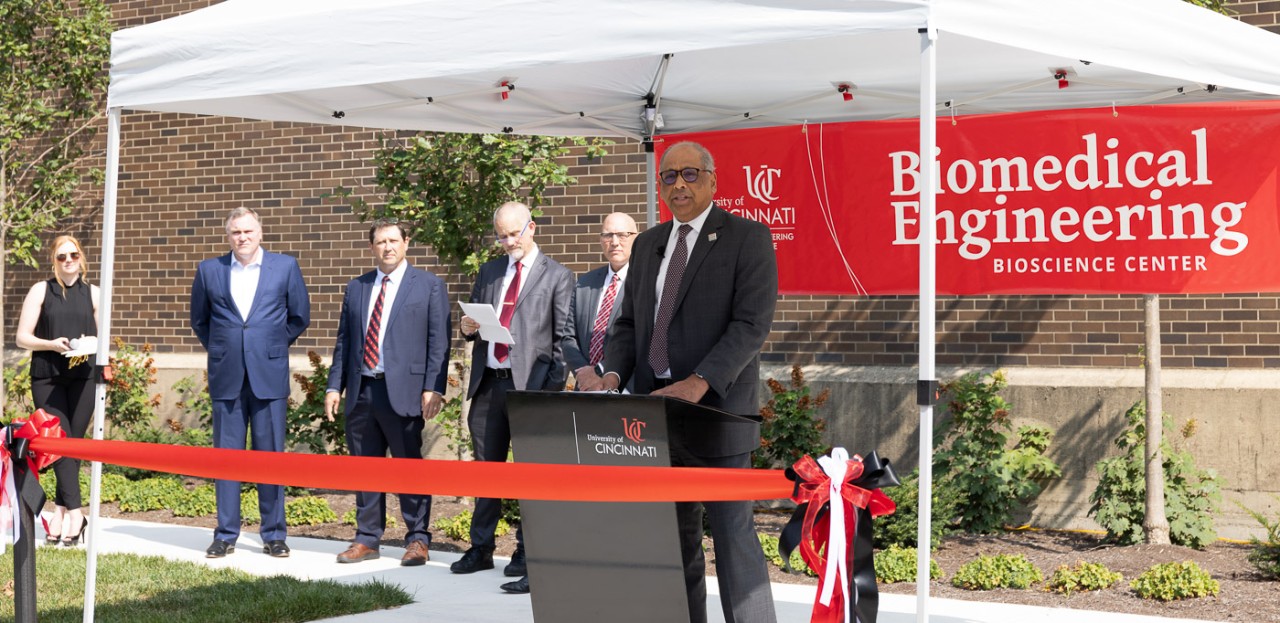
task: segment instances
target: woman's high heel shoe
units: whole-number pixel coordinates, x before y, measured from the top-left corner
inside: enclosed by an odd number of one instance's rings
[[[64,537],[62,540],[63,545],[67,547],[73,547],[78,545],[83,538],[88,526],[88,520],[86,517],[83,521],[81,529],[73,536]]]
[[[45,545],[55,546],[61,543],[61,534],[51,534],[49,529],[55,522],[60,527],[62,527],[62,521],[54,522],[49,521],[41,517],[46,532]]]

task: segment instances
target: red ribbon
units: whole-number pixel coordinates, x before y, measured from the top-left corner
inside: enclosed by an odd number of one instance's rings
[[[406,493],[534,500],[625,502],[766,500],[789,497],[792,485],[782,470],[561,465],[316,455],[68,438],[60,439],[43,438],[33,441],[32,447],[86,460],[205,478],[357,491],[374,489]]]
[[[838,578],[831,586],[833,596],[829,604],[823,604],[821,598],[826,589],[828,564],[836,564],[829,558],[830,520],[832,514],[826,506],[831,502],[831,478],[811,456],[807,455],[791,467],[798,477],[795,494],[790,498],[798,504],[807,504],[803,522],[799,547],[802,558],[819,579],[817,595],[811,615],[811,623],[845,622],[845,595],[848,583],[846,578]],[[894,513],[896,504],[879,489],[869,490],[851,484],[863,475],[864,467],[861,457],[855,456],[847,461],[847,466],[839,491],[843,510],[846,551],[840,553],[851,559],[856,536],[856,509],[865,509],[874,517]]]
[[[61,458],[58,454],[37,451],[36,444],[36,439],[61,439],[66,437],[66,433],[61,428],[59,419],[55,416],[48,414],[42,409],[38,409],[26,420],[15,419],[12,424],[15,428],[12,437],[29,439],[32,443],[31,450],[28,454],[28,463],[32,473],[36,474]]]

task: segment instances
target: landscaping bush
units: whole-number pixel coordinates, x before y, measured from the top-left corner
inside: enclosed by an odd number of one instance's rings
[[[1008,522],[1016,506],[1031,499],[1041,491],[1041,481],[1060,475],[1060,468],[1044,454],[1052,437],[1050,429],[1038,426],[1024,426],[1017,430],[1018,439],[1011,450],[1006,447],[1012,426],[1008,404],[998,393],[1008,385],[1002,370],[984,378],[975,372],[943,385],[942,390],[950,396],[949,411],[952,417],[940,427],[940,442],[934,465],[935,483],[946,483],[957,490],[957,528],[968,533],[988,533],[996,531]]]
[[[1248,555],[1249,562],[1265,577],[1272,580],[1280,579],[1280,519],[1271,520],[1261,513],[1240,505],[1247,512],[1265,529],[1267,536],[1265,541],[1255,536],[1251,538],[1252,549]]]
[[[1154,565],[1130,583],[1130,587],[1140,598],[1167,601],[1218,595],[1220,584],[1195,563],[1190,561],[1165,563]]]
[[[917,581],[917,548],[895,546],[877,552],[874,557],[874,568],[877,581],[883,583],[912,582]],[[930,579],[942,579],[942,572],[937,563],[931,559],[929,563],[929,569]]]
[[[1088,512],[1107,532],[1108,539],[1121,544],[1136,544],[1144,540],[1143,522],[1145,515],[1145,403],[1137,402],[1125,413],[1128,426],[1113,442],[1122,454],[1097,462],[1099,481],[1090,499],[1091,507]],[[1166,440],[1171,439],[1171,419],[1166,413],[1163,418],[1164,433],[1161,449],[1165,479],[1165,509],[1170,528],[1170,539],[1173,544],[1202,549],[1217,538],[1212,519],[1221,499],[1221,482],[1212,470],[1198,468],[1190,452],[1176,448]],[[1181,437],[1188,440],[1194,433],[1195,425],[1192,419],[1181,431]]]
[[[309,350],[307,354],[312,371],[310,375],[296,373],[292,376],[302,389],[303,399],[299,404],[289,398],[287,413],[287,438],[292,442],[292,450],[317,454],[348,455],[345,436],[345,414],[343,406],[345,399],[340,399],[337,413],[330,422],[324,411],[324,406],[329,370],[317,353]]]
[[[0,424],[6,425],[16,418],[25,418],[35,411],[31,394],[30,363],[30,358],[28,355],[12,366],[6,366],[3,370],[3,380],[6,399],[3,413],[0,417]]]
[[[175,516],[184,517],[201,517],[216,514],[216,496],[214,486],[210,484],[200,484],[178,497],[171,509]]]
[[[887,488],[882,491],[897,505],[894,514],[873,518],[873,541],[876,548],[885,549],[892,547],[913,548],[918,547],[918,512],[919,470],[915,469],[901,480],[901,486]],[[930,550],[935,550],[947,536],[953,532],[952,524],[956,515],[959,492],[946,481],[940,482],[934,481],[932,489],[932,500]]]
[[[113,425],[112,436],[122,436],[151,426],[155,419],[155,410],[160,404],[160,394],[151,394],[150,389],[156,382],[156,371],[151,353],[151,345],[145,342],[140,349],[136,349],[119,338],[115,338],[116,354],[109,358],[115,372],[107,387],[106,419]]]
[[[464,510],[451,517],[441,517],[436,520],[434,527],[447,537],[457,541],[469,541],[472,516],[472,511]],[[502,536],[510,532],[510,525],[504,519],[499,519],[495,532],[495,536]]]
[[[179,479],[173,477],[155,477],[132,481],[119,492],[118,501],[119,507],[122,512],[140,512],[172,508],[176,505],[179,499],[186,494],[186,490]]]
[[[826,422],[817,417],[817,411],[829,398],[831,390],[825,389],[815,398],[810,397],[810,389],[805,381],[801,366],[793,365],[789,387],[785,387],[778,381],[771,378],[766,382],[773,395],[760,412],[763,419],[761,426],[761,445],[753,454],[753,467],[781,469],[789,467],[805,455],[817,457],[823,454],[826,447],[822,441],[822,433]]]
[[[1062,593],[1069,596],[1074,593],[1107,589],[1124,579],[1121,574],[1112,571],[1104,565],[1079,561],[1075,566],[1062,565],[1057,568],[1051,576],[1045,587],[1047,591]]]
[[[983,556],[962,566],[952,578],[951,583],[957,587],[970,590],[989,590],[997,588],[1006,588],[1025,589],[1043,580],[1042,572],[1022,555],[1008,555]]]
[[[810,576],[816,577],[816,572],[809,568],[800,553],[799,548],[792,551],[788,561],[789,567],[785,565],[779,550],[779,538],[762,533],[757,533],[763,551],[767,560],[773,565],[790,573],[803,573]]]
[[[306,496],[287,501],[285,505],[285,518],[287,526],[317,525],[337,521],[337,517],[325,498],[317,496]]]

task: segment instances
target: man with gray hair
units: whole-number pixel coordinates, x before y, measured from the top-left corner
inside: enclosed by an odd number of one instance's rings
[[[249,435],[252,449],[279,452],[284,450],[288,396],[290,392],[289,348],[309,324],[309,296],[297,261],[291,256],[268,252],[261,248],[262,228],[258,214],[248,207],[235,208],[226,219],[226,236],[232,252],[200,262],[191,288],[190,309],[191,327],[208,353],[207,372],[212,411],[214,448],[244,449]],[[205,553],[210,558],[220,558],[234,552],[241,525],[240,482],[217,479],[215,483],[217,522],[213,542]],[[283,486],[259,484],[260,533],[264,552],[274,557],[289,557],[286,541]]]
[[[482,264],[469,302],[491,304],[516,341],[513,345],[492,343],[479,336],[477,321],[465,315],[460,320],[462,337],[472,343],[472,365],[467,396],[472,400],[467,420],[476,460],[506,462],[511,438],[506,403],[506,392],[513,390],[562,391],[566,384],[566,366],[561,343],[572,337],[569,310],[574,287],[573,273],[541,252],[534,240],[537,227],[526,204],[508,201],[493,214],[496,239],[507,255]],[[470,534],[471,546],[461,559],[451,565],[451,572],[465,574],[494,568],[495,527],[501,514],[501,500],[481,497],[476,503]],[[504,569],[504,575],[521,578],[501,586],[508,592],[525,593],[529,591],[522,531],[517,532],[518,546],[510,564]]]

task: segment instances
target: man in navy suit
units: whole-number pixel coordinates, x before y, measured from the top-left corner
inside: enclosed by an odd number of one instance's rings
[[[267,252],[261,248],[262,228],[258,214],[245,206],[232,210],[225,223],[231,253],[200,262],[192,285],[190,309],[192,329],[206,350],[209,392],[212,403],[213,441],[216,448],[244,449],[249,434],[253,450],[284,451],[287,401],[290,392],[289,348],[309,324],[309,296],[297,261],[291,256]],[[215,484],[218,524],[206,556],[217,559],[233,552],[241,527],[240,482],[217,480]],[[274,557],[287,557],[283,486],[258,484],[263,551]]]
[[[635,393],[675,397],[748,417],[759,415],[759,353],[770,331],[778,290],[777,266],[769,229],[761,223],[735,216],[715,206],[716,175],[713,157],[702,145],[682,141],[666,149],[659,167],[659,192],[674,218],[636,237],[624,304],[605,353],[605,371],[601,383],[587,384],[583,390],[616,389],[630,380]],[[751,501],[734,502],[680,502],[676,506],[691,622],[707,621],[704,553],[701,546],[704,509],[711,529],[724,619],[728,623],[777,622],[764,556],[754,529]],[[684,433],[670,437],[672,465],[687,467],[750,468],[750,453],[758,444],[758,433],[748,442]]]
[[[446,389],[450,334],[450,320],[446,283],[433,273],[410,266],[406,259],[409,233],[399,221],[380,218],[371,228],[368,239],[378,268],[350,281],[346,288],[327,386],[325,410],[330,422],[336,414],[342,394],[346,391],[345,425],[348,447],[353,456],[384,457],[389,450],[392,457],[420,459],[424,421],[438,416]],[[355,540],[338,558],[338,563],[354,563],[379,557],[379,544],[385,529],[385,493],[358,492]],[[423,565],[429,558],[430,535],[428,531],[431,495],[401,494],[399,499],[406,526],[406,551],[400,563],[404,566]]]
[[[512,345],[493,343],[480,337],[478,322],[463,315],[459,326],[464,339],[472,343],[472,365],[467,396],[473,400],[467,417],[476,461],[507,461],[511,438],[505,395],[510,390],[563,391],[566,381],[563,342],[572,336],[569,310],[574,281],[572,272],[540,251],[534,240],[537,227],[527,206],[517,202],[507,202],[494,213],[494,233],[507,256],[484,263],[480,269],[469,302],[493,305],[515,341]],[[466,574],[494,568],[492,554],[495,547],[495,530],[501,514],[501,499],[479,498],[476,503],[470,534],[471,545],[460,560],[450,566],[452,573]],[[511,593],[529,593],[522,531],[517,531],[517,550],[504,570],[504,575],[521,579],[500,586]]]
[[[638,227],[634,219],[625,213],[616,212],[609,215],[603,220],[600,238],[601,248],[607,264],[582,275],[577,281],[569,317],[575,325],[563,348],[568,369],[572,371],[578,384],[592,384],[597,382],[609,333],[621,310],[632,247]]]

